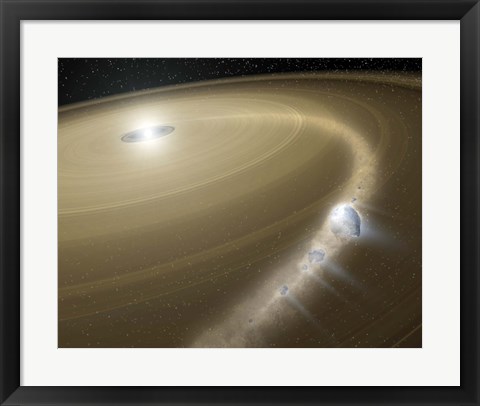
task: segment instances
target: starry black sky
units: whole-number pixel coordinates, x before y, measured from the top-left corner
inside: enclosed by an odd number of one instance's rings
[[[421,71],[421,59],[391,58],[358,59],[286,58],[128,58],[60,58],[58,64],[58,104],[61,105],[99,98],[111,95],[161,86],[236,76],[289,72],[336,71],[357,70],[392,71]]]

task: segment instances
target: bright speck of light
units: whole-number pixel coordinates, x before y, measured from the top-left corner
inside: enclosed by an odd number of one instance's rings
[[[150,129],[146,129],[144,132],[144,139],[151,139],[153,134],[152,135],[152,130]]]

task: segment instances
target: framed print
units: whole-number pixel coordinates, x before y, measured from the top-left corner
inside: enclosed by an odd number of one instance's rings
[[[478,404],[478,212],[479,6],[477,1],[306,2],[197,2],[2,1],[1,107],[2,297],[1,404],[29,404],[196,403],[255,404]]]

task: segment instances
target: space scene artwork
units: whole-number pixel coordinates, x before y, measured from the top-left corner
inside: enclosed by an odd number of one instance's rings
[[[337,348],[422,347],[422,59],[395,58],[337,59],[271,58],[59,58],[58,67],[58,347],[63,348],[254,348]]]

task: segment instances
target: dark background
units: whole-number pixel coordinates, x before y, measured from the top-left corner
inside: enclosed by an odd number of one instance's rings
[[[420,58],[364,58],[346,59],[330,58],[326,59],[310,58],[171,58],[60,58],[58,66],[58,104],[61,105],[88,100],[116,94],[168,85],[237,76],[294,72],[363,70],[377,71],[421,71],[422,62]]]

